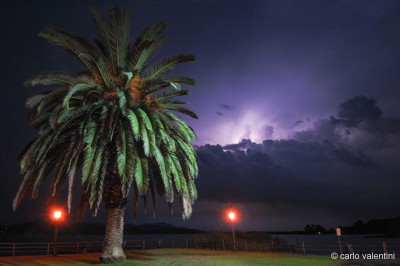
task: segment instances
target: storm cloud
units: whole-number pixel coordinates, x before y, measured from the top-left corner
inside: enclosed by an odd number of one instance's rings
[[[292,139],[276,140],[267,139],[260,143],[256,143],[246,138],[238,143],[226,145],[204,145],[197,148],[200,176],[198,183],[200,200],[219,202],[261,204],[271,209],[284,207],[289,213],[300,206],[306,212],[316,208],[338,216],[355,217],[381,217],[390,216],[394,209],[398,208],[398,197],[400,165],[400,119],[385,117],[374,99],[363,96],[357,96],[339,105],[338,112],[329,118],[317,120],[312,128],[306,131],[297,132]]]

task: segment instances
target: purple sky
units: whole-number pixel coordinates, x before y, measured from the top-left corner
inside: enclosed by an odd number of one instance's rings
[[[145,26],[163,19],[167,21],[170,40],[159,56],[165,56],[181,53],[194,53],[198,58],[198,62],[180,66],[177,73],[194,77],[198,83],[187,98],[189,105],[199,116],[199,120],[187,120],[196,131],[200,170],[198,184],[200,197],[191,220],[182,223],[179,215],[172,216],[162,207],[155,221],[150,215],[139,217],[138,223],[153,222],[169,222],[190,227],[224,229],[221,209],[231,205],[241,209],[243,213],[240,228],[252,230],[273,230],[302,229],[308,223],[321,224],[328,227],[351,223],[357,220],[399,216],[399,190],[400,106],[400,1],[279,1],[240,1],[184,0],[178,1],[116,1],[114,5],[130,7],[132,17],[132,31],[133,37]],[[43,70],[62,70],[74,73],[82,69],[70,56],[36,36],[45,25],[53,25],[93,41],[94,35],[88,8],[92,1],[38,1],[32,2],[12,1],[2,2],[0,30],[2,35],[0,59],[2,75],[0,150],[2,177],[5,183],[0,189],[0,224],[40,218],[40,199],[33,202],[25,200],[17,213],[11,212],[11,201],[21,180],[15,157],[34,134],[25,120],[24,102],[32,91],[21,86],[25,79]],[[338,106],[359,94],[368,97],[349,102],[349,107]],[[368,116],[377,106],[384,112],[376,119]],[[105,12],[109,1],[96,1],[94,5]],[[351,113],[351,117],[341,117],[337,111],[345,109]],[[251,140],[229,149],[225,145],[239,143],[244,139]],[[102,221],[103,216],[101,212],[98,218],[89,221]],[[130,212],[127,220],[132,221]]]

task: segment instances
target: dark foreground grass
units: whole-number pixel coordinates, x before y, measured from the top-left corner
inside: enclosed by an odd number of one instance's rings
[[[285,253],[269,253],[247,252],[237,252],[235,253],[228,251],[200,250],[196,249],[158,249],[156,250],[149,250],[138,252],[127,252],[127,261],[115,265],[209,265],[292,265],[322,266],[341,265],[345,265],[345,261],[333,260],[328,256],[302,255],[293,255]],[[60,255],[56,257],[48,256],[32,256],[10,257],[0,257],[0,265],[38,265],[42,266],[55,265],[80,265],[99,264],[98,259],[101,253],[92,253],[90,254]]]

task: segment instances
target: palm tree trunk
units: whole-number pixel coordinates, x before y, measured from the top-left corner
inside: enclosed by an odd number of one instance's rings
[[[121,262],[126,259],[122,246],[123,242],[124,215],[124,208],[116,207],[110,207],[105,210],[107,211],[106,216],[106,228],[104,242],[103,253],[99,260],[103,263],[110,263]]]
[[[101,263],[112,263],[124,261],[126,257],[122,248],[123,240],[124,215],[127,199],[123,196],[122,191],[121,180],[116,170],[115,169],[106,176],[104,182],[103,198],[106,210],[106,228],[104,240],[103,253],[100,258]]]

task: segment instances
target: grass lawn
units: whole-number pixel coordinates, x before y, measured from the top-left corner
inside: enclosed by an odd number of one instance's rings
[[[333,260],[328,256],[302,255],[293,255],[285,253],[271,253],[239,252],[235,253],[228,251],[223,251],[188,249],[157,249],[143,251],[127,252],[127,261],[118,265],[211,265],[288,265],[292,266],[297,265],[317,266],[332,265],[345,265],[345,261]],[[101,253],[90,253],[92,254],[66,255],[60,255],[56,257],[48,256],[42,256],[0,257],[0,265],[39,265],[43,266],[52,265],[79,265],[98,264],[98,259]]]

